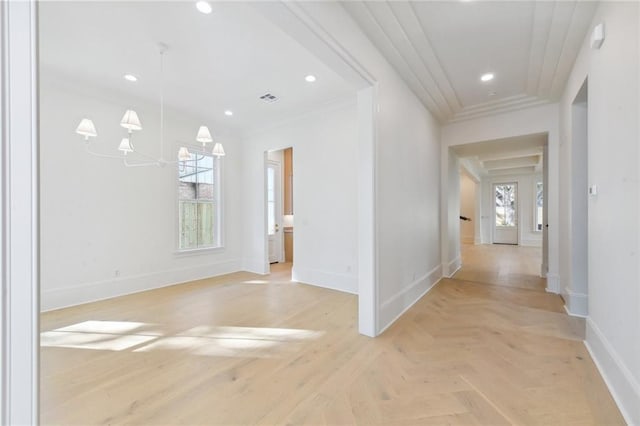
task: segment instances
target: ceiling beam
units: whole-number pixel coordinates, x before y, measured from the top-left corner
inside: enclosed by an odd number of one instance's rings
[[[543,147],[531,147],[531,148],[511,150],[507,149],[502,150],[498,152],[495,152],[483,154],[477,156],[479,161],[483,162],[493,160],[499,160],[512,158],[525,157],[536,155],[541,155],[543,152]]]
[[[482,162],[484,168],[488,170],[503,169],[510,169],[537,165],[540,161],[540,156],[536,155],[534,156],[522,157],[502,159],[500,160],[490,160]]]
[[[536,168],[532,166],[528,167],[524,167],[509,169],[504,169],[488,170],[488,174],[492,176],[511,175],[520,175],[533,174],[536,172]]]

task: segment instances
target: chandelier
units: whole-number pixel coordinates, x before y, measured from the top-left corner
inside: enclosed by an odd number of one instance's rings
[[[111,158],[123,160],[124,165],[128,167],[149,166],[164,166],[170,164],[176,164],[180,162],[197,161],[197,156],[193,159],[187,147],[180,147],[178,151],[178,161],[166,160],[164,156],[164,92],[163,88],[164,66],[164,55],[168,49],[164,43],[159,43],[161,85],[160,96],[160,158],[145,153],[134,147],[133,140],[133,133],[142,130],[142,124],[135,110],[127,109],[119,125],[128,131],[119,144],[118,149],[122,154],[118,155],[106,154],[93,151],[91,147],[91,138],[97,138],[97,132],[93,120],[83,117],[76,129],[77,134],[84,136],[86,151],[93,156],[104,158]],[[206,154],[206,144],[214,141],[207,126],[203,125],[199,127],[195,140],[203,145],[201,154]],[[221,143],[215,142],[211,154],[218,158],[225,155],[224,149]],[[135,154],[133,161],[126,154]]]

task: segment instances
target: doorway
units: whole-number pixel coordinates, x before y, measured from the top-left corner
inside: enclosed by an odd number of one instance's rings
[[[595,195],[595,188],[588,188],[588,81],[585,80],[572,103],[571,112],[571,133],[570,158],[571,168],[568,211],[563,214],[568,214],[570,250],[570,258],[564,275],[569,277],[567,286],[562,289],[562,295],[565,301],[567,309],[572,315],[583,316],[588,316],[588,268],[589,262],[588,225],[589,221],[588,212],[589,205],[588,200],[589,193]]]
[[[494,203],[494,223],[493,244],[503,244],[518,245],[518,191],[517,183],[512,182],[510,183],[497,183],[493,185]]]
[[[267,224],[267,255],[269,264],[287,264],[290,269],[293,261],[293,148],[268,151],[266,155],[265,169],[266,177],[265,212]]]

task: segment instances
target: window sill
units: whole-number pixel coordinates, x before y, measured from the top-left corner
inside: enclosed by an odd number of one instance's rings
[[[225,251],[224,245],[219,247],[214,247],[200,248],[192,249],[178,250],[174,251],[174,255],[179,257],[183,256],[200,255],[212,254]]]

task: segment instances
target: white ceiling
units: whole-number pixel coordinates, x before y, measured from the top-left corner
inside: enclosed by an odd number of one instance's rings
[[[544,147],[547,143],[548,137],[546,133],[541,133],[481,142],[458,145],[451,148],[455,153],[471,171],[483,176],[492,175],[508,175],[542,173],[542,159]]]
[[[567,0],[551,1],[454,1],[399,2],[357,1],[343,3],[346,9],[430,111],[443,122],[461,120],[526,107],[559,99],[569,73],[589,27],[596,6],[596,2]],[[480,83],[480,75],[492,71],[496,78],[489,83]]]
[[[213,126],[214,134],[253,130],[281,121],[339,98],[355,94],[355,90],[340,77],[281,30],[266,19],[248,3],[212,2],[213,13],[206,15],[196,11],[195,2],[40,2],[40,59],[43,72],[52,72],[123,94],[123,109],[136,98],[159,101],[160,87],[158,41],[167,44],[169,49],[165,55],[165,103],[169,106],[193,115]],[[268,92],[277,96],[279,101],[270,105],[258,98]],[[123,79],[124,73],[131,73],[139,77],[138,83],[130,83]],[[303,79],[308,74],[316,75],[317,82],[310,84]],[[235,114],[230,118],[223,114],[228,108]]]

